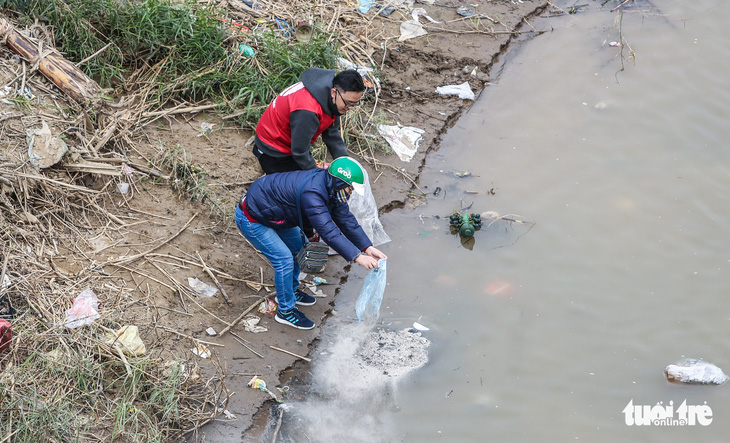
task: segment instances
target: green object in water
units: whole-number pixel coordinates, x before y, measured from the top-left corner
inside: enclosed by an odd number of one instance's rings
[[[465,213],[462,217],[461,227],[459,228],[459,232],[461,236],[466,237],[471,237],[475,234],[475,229],[471,219],[470,219],[469,215]]]

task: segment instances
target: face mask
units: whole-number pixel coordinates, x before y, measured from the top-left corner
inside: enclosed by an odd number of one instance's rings
[[[348,200],[350,196],[349,192],[348,194],[345,189],[341,189],[336,191],[335,192],[335,197],[338,202],[343,203],[347,203]]]

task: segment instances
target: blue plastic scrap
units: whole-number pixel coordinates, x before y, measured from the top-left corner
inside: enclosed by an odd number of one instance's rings
[[[363,286],[356,302],[356,312],[359,323],[365,315],[370,318],[377,318],[384,294],[386,283],[386,271],[387,259],[380,259],[378,262],[378,268],[371,269],[366,277]]]

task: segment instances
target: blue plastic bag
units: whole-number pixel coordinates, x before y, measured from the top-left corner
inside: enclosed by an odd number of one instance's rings
[[[376,3],[372,0],[359,0],[359,5],[360,5],[357,9],[360,13],[365,14],[367,14],[372,6]]]
[[[378,267],[371,270],[367,275],[363,286],[356,302],[356,312],[359,323],[365,315],[375,319],[378,315],[386,284],[386,259],[380,259],[378,262]]]

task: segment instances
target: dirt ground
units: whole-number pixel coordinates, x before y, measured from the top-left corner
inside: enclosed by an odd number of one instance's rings
[[[284,351],[306,357],[335,299],[338,287],[347,277],[349,265],[340,258],[333,256],[322,276],[331,284],[320,287],[326,296],[303,311],[318,325],[311,331],[301,331],[276,323],[271,316],[256,312],[262,297],[273,297],[273,269],[241,236],[232,220],[233,208],[248,184],[263,174],[247,143],[252,134],[209,112],[200,112],[162,119],[147,127],[128,157],[142,165],[158,157],[166,149],[183,146],[196,165],[207,171],[209,185],[227,216],[221,218],[205,204],[182,200],[164,180],[135,172],[131,178],[131,189],[126,195],[116,191],[115,186],[125,178],[91,175],[84,179],[87,186],[108,191],[101,205],[124,223],[112,231],[97,225],[78,227],[85,237],[76,240],[86,259],[101,265],[117,286],[124,285],[125,313],[139,328],[150,353],[193,358],[204,368],[213,371],[212,362],[219,362],[228,397],[221,407],[232,415],[223,415],[191,436],[196,441],[257,441],[263,429],[254,423],[254,416],[272,400],[267,393],[246,386],[254,374],[264,380],[275,394],[282,372],[296,364],[306,369],[307,362]],[[399,24],[411,16],[399,12],[372,20],[373,33],[382,44],[372,52],[372,59],[381,64],[382,88],[376,107],[392,122],[425,130],[418,152],[410,162],[403,162],[394,155],[379,154],[368,163],[374,193],[382,212],[420,202],[408,196],[411,192],[418,193],[418,174],[428,153],[438,148],[442,134],[470,107],[470,101],[435,93],[435,87],[468,82],[477,94],[494,77],[510,44],[535,34],[532,22],[550,12],[545,0],[475,0],[471,2],[435,0],[415,4],[441,24],[432,24],[421,18],[429,34],[399,43]],[[12,106],[0,103],[1,150],[25,152],[25,128],[41,126],[42,113],[20,115]],[[189,278],[198,278],[209,285],[216,285],[202,266],[203,262],[218,279],[230,300],[228,304],[220,291],[212,297],[195,297],[176,289],[173,280],[185,286]],[[238,322],[223,337],[208,336],[206,328],[222,331],[250,307],[268,332],[250,333]],[[71,276],[87,265],[75,254],[61,251],[48,258],[60,275]],[[207,360],[191,355],[195,344],[189,336],[206,342],[213,356]],[[119,295],[100,286],[96,289],[103,304],[111,304]],[[457,7],[470,7],[481,19],[465,18],[457,13]],[[69,172],[58,167],[44,173],[59,180]],[[124,259],[155,248],[142,258],[115,267]],[[0,44],[0,56],[8,61],[13,55]],[[0,72],[0,80],[8,80],[13,74]],[[370,110],[375,100],[371,97],[366,109]],[[208,132],[202,123],[214,125]]]

